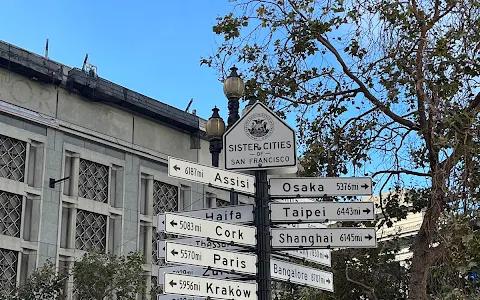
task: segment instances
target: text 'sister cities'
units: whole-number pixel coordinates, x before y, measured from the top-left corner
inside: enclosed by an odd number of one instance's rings
[[[255,164],[274,163],[283,162],[287,163],[290,161],[290,157],[288,155],[284,156],[270,156],[270,153],[268,151],[272,150],[285,149],[289,149],[293,147],[291,141],[274,141],[272,142],[254,143],[232,144],[228,146],[228,152],[252,152],[248,162],[247,163],[245,158],[239,159],[231,159],[231,164],[234,165]],[[257,156],[254,151],[262,152],[261,156]]]

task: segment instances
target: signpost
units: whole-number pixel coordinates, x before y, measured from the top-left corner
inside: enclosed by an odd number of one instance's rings
[[[374,208],[374,202],[308,202],[304,203],[270,203],[271,215],[271,222],[276,223],[290,223],[294,222],[311,223],[328,220],[329,221],[370,221],[375,219]]]
[[[214,240],[233,243],[234,244],[250,246],[256,246],[256,227],[231,224],[227,223],[210,221],[197,218],[187,217],[182,215],[171,213],[165,213],[165,232],[168,233],[189,236],[207,238]]]
[[[272,248],[281,249],[296,249],[301,248],[305,249],[340,248],[371,248],[377,246],[376,239],[376,232],[375,228],[368,228],[347,227],[343,228],[322,228],[294,229],[274,228],[271,230],[272,240]]]
[[[327,228],[321,221],[374,221],[374,204],[369,202],[321,202],[305,198],[318,198],[326,196],[363,196],[372,194],[372,178],[277,178],[267,179],[267,169],[296,167],[296,143],[294,130],[265,105],[257,101],[224,135],[225,170],[201,165],[169,156],[168,176],[192,181],[239,193],[255,196],[255,206],[249,205],[234,206],[166,214],[158,217],[157,231],[192,237],[158,242],[158,255],[169,263],[191,265],[187,267],[175,266],[166,273],[168,267],[159,269],[159,279],[163,279],[164,293],[186,296],[161,295],[157,300],[231,299],[240,300],[271,300],[271,279],[286,281],[333,292],[333,273],[271,258],[272,254],[297,258],[331,267],[331,248],[361,248],[376,247],[376,228]],[[209,270],[215,277],[256,275],[256,283],[215,279],[206,277]],[[255,170],[255,177],[226,170]],[[255,246],[256,255],[240,252],[248,249],[252,251]],[[279,199],[269,206],[271,198]],[[276,223],[278,228],[271,228],[271,223]],[[253,223],[255,227],[243,225]],[[236,273],[231,275],[222,272]]]
[[[211,249],[232,250],[236,251],[245,250],[243,247],[235,246],[229,244],[229,243],[214,241],[209,241],[205,239],[197,238],[184,238],[180,239],[175,239],[171,241],[176,243],[190,245],[198,246]],[[162,259],[160,258],[165,258],[165,240],[157,241],[157,258]]]
[[[294,130],[265,105],[257,101],[224,135],[225,169],[230,170],[255,170],[255,224],[257,231],[258,275],[257,279],[258,287],[258,296],[260,300],[271,300],[271,287],[270,258],[271,254],[269,209],[268,202],[270,198],[268,191],[267,169],[296,166],[296,143]]]
[[[249,175],[224,170],[217,168],[206,166],[172,157],[169,157],[168,170],[168,176],[190,181],[197,182],[236,192],[250,194],[254,194],[255,190],[254,183],[254,177]]]
[[[296,283],[324,290],[333,292],[333,275],[332,273],[295,264],[274,259],[271,259],[271,270],[272,278],[278,280]]]
[[[165,262],[170,263],[186,264],[204,267],[209,267],[216,270],[223,270],[235,273],[256,274],[257,270],[257,259],[256,255],[216,250],[181,244],[167,241],[166,244],[166,251]]]
[[[249,224],[253,223],[253,215],[254,205],[238,205],[236,206],[226,206],[222,207],[205,209],[179,212],[177,214],[209,220],[218,221],[229,223],[242,224]],[[164,232],[164,215],[158,215],[157,222],[157,232]]]
[[[167,273],[168,274],[164,274],[164,293],[185,295],[203,297],[209,297],[219,299],[252,300],[257,300],[257,284],[237,281],[224,280],[220,280],[194,276],[190,276]]]
[[[178,265],[172,266],[162,267],[158,268],[158,276],[157,280],[158,284],[163,284],[164,278],[164,274],[168,273],[172,273],[184,275],[203,276],[208,277],[212,277],[218,279],[234,279],[242,276],[235,274],[231,274],[224,272],[216,270],[194,266],[184,265]]]
[[[266,106],[260,102],[256,102],[241,119],[240,119],[224,134],[225,169],[230,170],[254,170],[296,166],[296,148],[295,131]]]
[[[311,198],[327,196],[367,196],[372,195],[372,182],[371,178],[363,177],[326,177],[322,178],[314,177],[297,177],[295,178],[272,178],[269,180],[270,186],[270,195],[273,197],[282,197]]]

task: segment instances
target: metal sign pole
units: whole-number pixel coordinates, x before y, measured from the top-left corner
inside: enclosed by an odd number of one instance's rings
[[[255,197],[256,206],[255,213],[255,225],[257,229],[257,248],[258,274],[257,278],[258,288],[258,300],[271,300],[271,279],[270,260],[271,254],[270,231],[269,202],[267,172],[266,170],[256,170],[255,175],[256,188]]]

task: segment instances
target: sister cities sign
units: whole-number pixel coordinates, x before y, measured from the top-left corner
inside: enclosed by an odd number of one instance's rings
[[[230,170],[245,170],[266,169],[296,166],[296,152],[295,131],[266,106],[262,103],[256,102],[241,119],[240,119],[225,133],[224,138],[225,169]]]

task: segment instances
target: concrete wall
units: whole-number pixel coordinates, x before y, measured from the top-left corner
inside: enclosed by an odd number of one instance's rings
[[[53,117],[56,115],[56,104],[57,92],[54,86],[40,83],[26,78],[16,74],[0,68],[0,99],[7,102]]]

